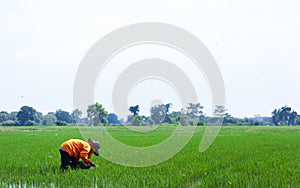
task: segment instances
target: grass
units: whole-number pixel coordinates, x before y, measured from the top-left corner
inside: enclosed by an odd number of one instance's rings
[[[71,138],[83,138],[76,127],[39,127],[0,127],[1,158],[0,179],[0,187],[91,187],[300,187],[300,127],[223,127],[212,146],[202,153],[198,152],[198,146],[206,127],[199,127],[190,141],[185,148],[172,158],[155,166],[134,168],[117,165],[100,157],[93,156],[92,160],[100,167],[89,170],[69,170],[64,175],[59,172],[60,160],[58,149],[61,143]],[[170,136],[175,126],[163,126],[154,131],[146,133],[136,133],[121,127],[109,127],[108,129],[112,136],[124,143],[135,146],[148,146],[158,143]]]

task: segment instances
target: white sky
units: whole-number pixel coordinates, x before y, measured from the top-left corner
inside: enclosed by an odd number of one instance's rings
[[[270,116],[272,109],[286,105],[290,106],[300,113],[300,89],[299,85],[300,61],[299,49],[300,39],[300,1],[296,0],[276,1],[266,0],[261,1],[255,0],[248,1],[230,0],[209,0],[205,1],[195,0],[180,1],[176,0],[162,0],[142,1],[138,0],[116,1],[90,1],[68,0],[63,1],[29,0],[10,1],[0,0],[0,60],[1,64],[0,73],[0,110],[17,111],[24,105],[29,105],[44,113],[60,108],[71,111],[73,104],[73,87],[76,71],[84,55],[93,44],[107,33],[126,25],[142,22],[164,22],[182,27],[196,36],[206,45],[215,58],[220,68],[225,82],[226,96],[226,105],[232,115],[240,117],[251,116],[258,114]],[[98,100],[104,103],[110,99],[102,97]],[[138,103],[141,99],[135,101],[131,98],[130,104]],[[209,105],[208,101],[200,101],[201,103]],[[145,88],[141,85],[136,88]]]

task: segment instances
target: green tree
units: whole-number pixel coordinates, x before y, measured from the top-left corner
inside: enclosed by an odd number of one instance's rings
[[[238,119],[236,118],[235,118],[228,113],[225,113],[224,118],[224,122],[223,120],[224,125],[236,125],[238,123]]]
[[[300,115],[298,115],[295,121],[295,125],[300,125]]]
[[[164,123],[171,124],[175,123],[173,118],[171,114],[170,113],[170,108],[172,107],[172,103],[168,103],[165,105],[166,111],[166,113],[165,118],[163,122]]]
[[[207,125],[222,125],[224,122],[224,117],[225,119],[227,109],[224,106],[220,105],[216,105],[214,111],[213,116],[211,117],[207,117],[206,120]],[[205,123],[206,122],[200,119],[198,124],[200,125],[204,125]]]
[[[88,106],[87,112],[89,121],[91,125],[107,125],[108,122],[107,117],[107,113],[102,105],[97,102],[96,103]]]
[[[292,110],[292,108],[287,106],[285,106],[278,109],[274,109],[272,112],[272,122],[276,125],[296,125],[297,123],[298,115],[296,111]]]
[[[0,124],[4,126],[18,126],[19,124],[17,117],[18,112],[13,112],[9,113],[5,111],[1,111],[0,114]]]
[[[81,122],[80,121],[82,113],[79,109],[77,109],[73,110],[73,112],[71,114],[72,122],[77,124]]]
[[[9,113],[8,116],[8,120],[17,121],[18,121],[17,116],[18,112],[14,112],[16,111]]]
[[[292,111],[289,115],[288,121],[288,125],[296,125],[297,120],[298,116],[297,112],[296,111]]]
[[[57,119],[55,113],[51,112],[47,113],[49,114],[46,114],[43,118],[42,124],[45,125],[55,125],[57,121]]]
[[[169,114],[168,115],[168,116],[170,120],[170,124],[178,124],[181,116],[181,112],[179,111],[174,111]]]
[[[278,126],[281,120],[280,114],[280,110],[274,109],[272,113],[272,122],[277,126]]]
[[[135,117],[134,115],[131,121],[131,125],[139,126],[143,124],[142,123],[143,121],[141,116],[137,115]]]
[[[193,120],[189,117],[184,109],[182,109],[180,115],[179,121],[180,125],[185,126],[190,125],[194,125],[194,121],[191,121]]]
[[[188,103],[187,110],[186,114],[191,118],[193,118],[191,119],[197,118],[203,115],[203,111],[202,111],[204,107],[199,103],[194,103],[196,104],[190,103]]]
[[[19,122],[17,121],[9,120],[5,120],[7,121],[2,122],[0,125],[5,126],[19,126]]]
[[[216,105],[214,112],[214,115],[215,117],[224,118],[227,110],[224,106],[220,105]]]
[[[5,111],[1,111],[0,114],[0,123],[4,122],[5,121],[9,120],[9,113]]]
[[[202,125],[204,124],[204,120],[205,116],[204,117],[203,109],[204,107],[199,103],[189,103],[187,107],[186,115],[190,118],[189,123],[191,125]],[[183,118],[183,114],[182,117],[180,118]]]
[[[65,111],[61,109],[57,110],[56,109],[55,115],[57,119],[57,121],[63,121],[70,124],[71,122],[72,124],[72,118],[69,112]]]
[[[281,108],[280,114],[282,125],[289,125],[289,117],[292,109],[290,108],[292,107],[290,107],[285,106]]]
[[[21,126],[22,125],[29,125],[34,124],[31,122],[39,123],[40,119],[39,118],[38,112],[33,108],[28,106],[22,106],[20,110],[17,115],[17,118]],[[29,122],[29,124],[26,123]]]
[[[154,124],[160,124],[164,121],[167,114],[167,109],[166,105],[162,104],[160,105],[158,105],[151,107],[150,111],[151,115],[151,118],[154,122]]]
[[[116,125],[120,124],[120,120],[119,122],[118,117],[116,114],[112,113],[110,113],[110,115],[109,113],[107,117],[108,123],[108,124],[115,125]]]

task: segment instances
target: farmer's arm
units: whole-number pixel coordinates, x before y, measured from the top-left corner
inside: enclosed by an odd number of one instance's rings
[[[90,159],[92,155],[92,154],[91,150],[88,154],[88,159]]]
[[[84,147],[80,152],[80,158],[86,163],[91,165],[92,166],[96,166],[95,163],[94,163],[88,159],[91,157],[88,158],[87,156],[89,153],[88,148]]]
[[[84,150],[80,151],[80,157],[85,163],[89,164],[92,162],[87,158],[87,154],[89,153],[86,149],[82,149]]]

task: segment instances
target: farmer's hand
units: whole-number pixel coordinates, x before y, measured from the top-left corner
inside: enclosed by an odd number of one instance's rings
[[[97,167],[97,165],[93,162],[92,162],[89,164],[93,167]]]

